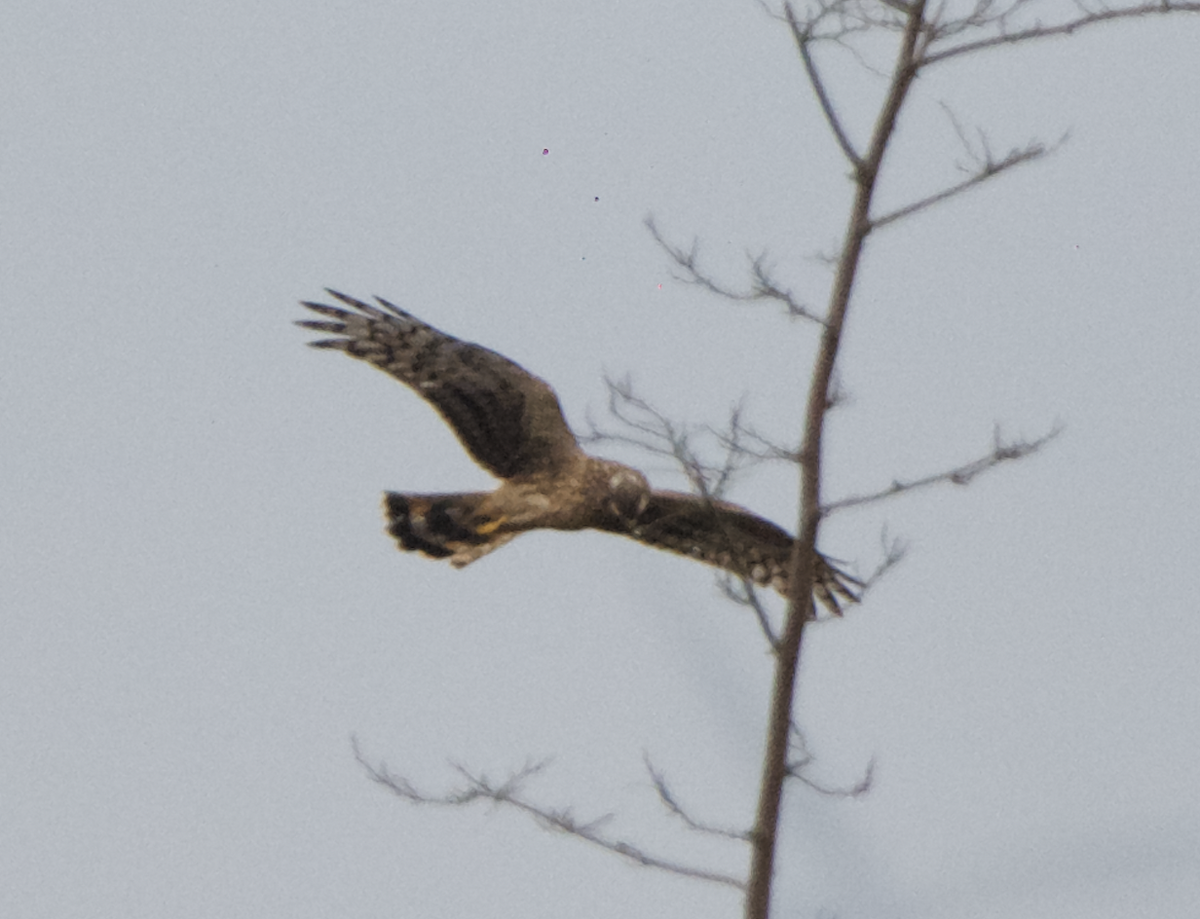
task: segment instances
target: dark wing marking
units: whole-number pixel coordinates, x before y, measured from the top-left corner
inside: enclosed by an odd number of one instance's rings
[[[476,524],[479,507],[490,495],[482,493],[427,495],[413,495],[385,492],[384,499],[385,515],[388,521],[388,533],[394,537],[404,551],[418,551],[432,558],[447,558],[461,548],[484,544],[494,537],[479,533]]]
[[[633,530],[624,533],[646,544],[685,555],[726,570],[762,586],[770,586],[786,597],[788,591],[793,537],[781,528],[739,506],[694,495],[664,491],[653,491]],[[819,600],[835,615],[841,615],[840,601],[858,602],[854,587],[862,587],[858,580],[838,569],[818,553],[818,574],[815,592]]]
[[[302,301],[302,305],[328,319],[296,322],[303,327],[344,337],[312,341],[314,347],[340,350],[373,364],[408,385],[438,411],[476,462],[503,479],[555,472],[580,450],[564,419],[556,395],[548,384],[496,352],[449,336],[379,297],[378,308],[332,290],[327,292],[352,309]]]

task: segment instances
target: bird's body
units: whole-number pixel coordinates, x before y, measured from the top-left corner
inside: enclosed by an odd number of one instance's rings
[[[389,532],[403,548],[464,566],[531,529],[604,530],[695,558],[787,595],[794,540],[781,528],[736,505],[700,496],[652,489],[643,474],[623,464],[589,455],[581,449],[564,418],[556,394],[547,383],[496,352],[446,335],[380,298],[378,308],[331,290],[330,294],[351,309],[310,302],[302,304],[326,319],[299,321],[302,327],[341,336],[312,342],[314,347],[340,350],[372,364],[400,380],[429,402],[450,426],[471,456],[501,481],[494,492],[423,495],[386,492],[384,502]],[[817,555],[816,595],[833,613],[840,614],[839,600],[854,602],[854,580]]]

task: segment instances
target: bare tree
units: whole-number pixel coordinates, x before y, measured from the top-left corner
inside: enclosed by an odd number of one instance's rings
[[[675,424],[636,396],[627,383],[609,381],[612,413],[625,425],[620,433],[596,431],[597,438],[623,440],[675,459],[699,494],[717,498],[739,465],[759,458],[794,461],[799,474],[800,512],[792,555],[791,591],[781,625],[775,627],[750,583],[725,579],[725,595],[752,608],[773,649],[774,677],[766,726],[766,743],[756,815],[748,830],[713,826],[692,816],[676,797],[662,773],[646,760],[650,780],[667,812],[695,831],[746,842],[752,853],[746,878],[683,864],[606,834],[606,817],[583,821],[566,809],[538,805],[525,793],[525,785],[545,764],[532,764],[499,782],[457,765],[458,784],[441,793],[423,793],[406,779],[368,761],[355,742],[355,754],[372,779],[408,801],[456,806],[484,800],[521,809],[546,827],[575,836],[640,864],[743,889],[746,919],[769,917],[784,787],[789,779],[805,782],[824,793],[859,794],[870,785],[871,767],[857,785],[840,791],[816,787],[804,773],[808,760],[795,718],[797,678],[806,626],[816,618],[817,545],[823,520],[839,510],[871,504],[939,484],[964,485],[1001,463],[1030,455],[1058,433],[1058,426],[1034,440],[1007,440],[997,431],[989,448],[972,461],[906,481],[894,480],[871,492],[828,499],[822,491],[825,421],[838,396],[835,372],[866,241],[875,232],[958,196],[1019,166],[1044,158],[1059,145],[1034,142],[997,154],[982,131],[967,131],[953,113],[947,112],[966,157],[962,178],[923,198],[881,213],[874,206],[875,191],[901,114],[920,73],[1015,45],[1075,34],[1111,21],[1200,11],[1197,0],[1165,0],[1114,7],[1082,0],[1054,5],[1039,0],[816,0],[804,6],[785,0],[781,9],[759,2],[789,32],[826,124],[849,167],[854,192],[825,307],[817,308],[775,280],[764,256],[751,259],[749,284],[743,288],[714,277],[699,264],[698,248],[675,245],[652,219],[646,225],[684,280],[736,302],[766,301],[781,304],[789,316],[812,323],[820,334],[797,449],[778,447],[747,428],[736,411],[723,431],[709,431],[726,450],[723,462],[703,461],[694,447],[697,432]],[[876,49],[880,35],[891,40],[893,57],[889,77],[865,142],[857,141],[838,104],[837,91],[823,76],[821,52],[831,47],[849,51],[868,67],[868,41]],[[882,565],[863,585],[865,589],[902,554],[897,545],[886,541]]]
[[[1182,12],[1200,12],[1200,3],[1165,1],[1125,7],[1092,6],[1076,0],[1064,18],[1050,25],[1038,19],[1038,0],[977,0],[962,7],[945,0],[819,0],[800,12],[787,0],[782,12],[826,121],[850,167],[855,190],[825,314],[820,319],[821,337],[808,392],[799,458],[800,512],[793,558],[792,590],[776,657],[758,809],[750,840],[752,855],[745,900],[746,919],[765,919],[769,916],[784,783],[788,777],[797,673],[805,627],[815,617],[811,589],[814,583],[816,548],[821,522],[828,510],[821,491],[825,418],[833,400],[835,367],[866,240],[875,231],[956,196],[1022,164],[1045,157],[1049,148],[1036,142],[996,157],[984,141],[972,147],[961,128],[957,131],[975,166],[965,179],[934,194],[880,215],[872,205],[884,158],[896,133],[897,120],[918,75],[927,69],[998,48],[1070,34],[1112,20]],[[829,43],[852,47],[861,35],[883,31],[897,36],[892,74],[865,147],[856,144],[823,77],[815,51]],[[1002,445],[998,438],[991,452],[970,469],[961,468],[926,478],[907,487],[939,481],[955,482],[1002,460],[1026,455],[1046,441]],[[876,495],[880,499],[907,490],[898,482]]]

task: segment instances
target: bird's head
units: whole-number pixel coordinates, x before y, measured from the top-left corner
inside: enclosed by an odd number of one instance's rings
[[[608,509],[630,527],[635,524],[648,505],[650,496],[650,488],[647,480],[640,472],[617,463],[610,463],[607,483],[608,489],[607,499]]]

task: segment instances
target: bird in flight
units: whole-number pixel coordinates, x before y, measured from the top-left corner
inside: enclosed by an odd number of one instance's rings
[[[302,327],[335,336],[311,342],[312,347],[343,351],[394,376],[433,406],[456,435],[472,458],[501,481],[492,492],[421,494],[386,492],[383,499],[388,531],[405,551],[417,551],[461,568],[531,529],[603,530],[696,559],[788,596],[793,537],[778,526],[739,506],[704,496],[652,489],[643,474],[631,467],[584,453],[565,420],[553,388],[501,354],[443,333],[379,297],[373,306],[330,289],[326,291],[344,306],[302,301],[303,306],[325,318],[296,322]],[[840,602],[855,602],[860,582],[817,554],[814,594],[831,613],[841,615]]]

